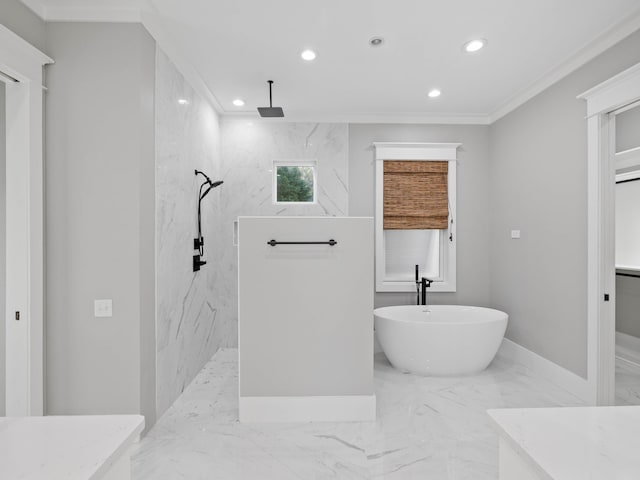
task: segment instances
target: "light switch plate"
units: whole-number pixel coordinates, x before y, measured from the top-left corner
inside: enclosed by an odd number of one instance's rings
[[[513,239],[517,239],[521,238],[521,234],[520,230],[511,230],[511,238]]]
[[[94,317],[112,317],[112,299],[96,299],[94,302]]]

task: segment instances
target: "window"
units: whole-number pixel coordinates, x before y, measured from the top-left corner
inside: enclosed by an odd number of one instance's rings
[[[410,282],[415,281],[415,264],[419,265],[420,275],[435,281],[442,280],[443,256],[441,256],[443,235],[441,230],[384,230],[385,261],[385,281],[398,282]]]
[[[456,150],[460,144],[375,143],[376,151],[376,213],[375,224],[376,246],[376,292],[415,292],[415,265],[419,265],[420,275],[433,280],[430,291],[443,292],[456,292],[456,226],[455,222],[456,200]]]
[[[274,164],[274,198],[276,204],[287,203],[316,203],[316,171],[314,162],[278,162]]]

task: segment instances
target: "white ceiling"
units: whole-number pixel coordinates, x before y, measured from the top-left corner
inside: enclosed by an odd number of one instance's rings
[[[330,119],[348,121],[437,121],[449,118],[453,121],[485,123],[496,118],[640,26],[639,0],[322,0],[148,0],[156,30],[163,32],[163,43],[171,42],[171,55],[192,68],[217,101],[222,113],[255,112],[255,107],[268,105],[267,79],[274,79],[274,105],[282,106],[288,119]],[[22,0],[47,20],[105,19],[132,21],[141,19],[138,0]],[[487,48],[475,55],[462,53],[463,42],[478,37],[489,39]],[[300,59],[300,51],[311,47],[319,56],[310,64]],[[367,41],[376,34],[385,37],[384,46],[371,48]],[[439,99],[429,99],[426,94],[433,87],[443,90]],[[245,108],[233,107],[232,100],[239,97],[246,101]]]

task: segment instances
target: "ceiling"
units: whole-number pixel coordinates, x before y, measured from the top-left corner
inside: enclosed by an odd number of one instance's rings
[[[490,123],[640,26],[639,0],[393,0],[267,0],[22,0],[47,20],[98,20],[149,21],[164,39],[158,42],[192,74],[223,114],[255,113],[255,107],[268,105],[267,80],[274,79],[274,105],[283,106],[287,118],[343,121],[447,121],[465,123]],[[489,44],[477,54],[463,53],[462,44],[473,38],[486,38]],[[308,47],[318,53],[313,62],[302,61],[299,54]],[[368,42],[372,36],[384,36],[384,45],[372,49]],[[426,93],[433,88],[441,89],[443,95],[431,100]],[[242,97],[246,106],[236,108],[231,101]]]

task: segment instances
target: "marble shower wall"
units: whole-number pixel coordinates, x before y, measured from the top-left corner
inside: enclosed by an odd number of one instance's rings
[[[209,263],[197,274],[192,271],[193,240],[197,235],[197,194],[202,177],[195,178],[194,169],[202,170],[214,180],[219,178],[220,129],[217,115],[213,108],[192,89],[165,54],[158,47],[156,57],[156,239],[157,244],[156,313],[157,394],[156,405],[158,418],[164,413],[217,350],[224,336],[218,332],[219,324],[218,286],[220,281],[228,281],[227,277],[221,277],[218,270],[220,193],[227,185],[214,189],[204,200],[202,206],[203,235],[205,239],[205,260]],[[187,100],[186,104],[179,103],[179,99]]]
[[[218,320],[221,325],[217,330],[222,336],[218,339],[222,347],[237,347],[237,312],[238,308],[237,273],[237,248],[234,244],[234,221],[240,216],[282,215],[287,216],[348,216],[348,124],[308,123],[288,123],[275,120],[239,119],[223,119],[221,123],[222,150],[220,176],[225,182],[221,195],[220,226],[221,231],[219,285],[221,289]],[[289,161],[294,160],[316,161],[317,189],[317,205],[275,205],[273,199],[273,161]]]

